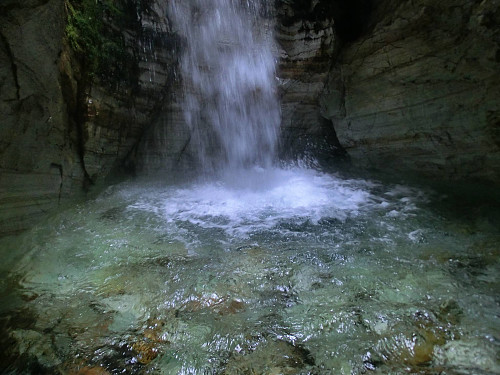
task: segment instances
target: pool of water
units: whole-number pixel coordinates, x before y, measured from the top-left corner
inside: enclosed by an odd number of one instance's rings
[[[0,321],[1,335],[0,369],[7,374],[343,374],[499,374],[500,332],[500,220],[497,208],[486,200],[466,202],[430,189],[366,179],[342,177],[303,168],[288,168],[227,173],[214,181],[199,181],[171,186],[164,183],[127,182],[109,187],[96,198],[54,215],[24,235],[0,239],[2,262]]]

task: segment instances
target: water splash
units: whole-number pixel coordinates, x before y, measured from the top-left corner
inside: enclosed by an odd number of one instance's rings
[[[294,168],[284,169],[272,168],[266,169],[255,168],[243,170],[229,170],[216,181],[204,181],[184,187],[164,188],[160,190],[142,191],[140,199],[129,207],[132,211],[137,210],[154,213],[169,223],[188,223],[201,228],[219,229],[231,237],[244,238],[261,231],[281,231],[280,224],[292,222],[299,225],[309,222],[314,225],[324,219],[344,220],[350,217],[355,217],[366,208],[372,208],[374,204],[369,189],[369,182],[362,180],[345,180],[309,169]]]
[[[183,81],[184,107],[184,117],[191,130],[193,144],[197,149],[203,169],[209,172],[223,168],[239,168],[257,165],[265,167],[271,165],[275,155],[275,148],[280,120],[280,107],[276,96],[275,77],[275,58],[272,53],[273,43],[271,21],[261,15],[266,12],[260,2],[244,2],[237,0],[177,0],[170,3],[170,12],[175,29],[184,41],[184,53],[181,60],[181,70]]]

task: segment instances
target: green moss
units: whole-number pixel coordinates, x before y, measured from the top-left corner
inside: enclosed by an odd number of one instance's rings
[[[118,84],[122,82],[130,82],[134,69],[133,65],[135,61],[132,49],[128,49],[125,42],[122,29],[135,27],[134,22],[138,22],[131,13],[124,10],[130,10],[131,4],[138,0],[65,0],[67,15],[66,35],[71,47],[77,54],[84,66],[86,74],[92,79],[97,78],[105,84]]]

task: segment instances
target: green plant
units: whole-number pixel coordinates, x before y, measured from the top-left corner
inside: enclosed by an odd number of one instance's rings
[[[134,60],[132,54],[127,49],[121,29],[130,21],[131,17],[122,10],[128,5],[127,0],[65,0],[66,11],[67,15],[66,36],[71,47],[75,51],[82,62],[86,73],[90,79],[97,77],[105,83],[117,82],[130,78],[130,64]]]

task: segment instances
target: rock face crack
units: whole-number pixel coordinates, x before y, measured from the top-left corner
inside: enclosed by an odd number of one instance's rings
[[[177,163],[179,163],[181,159],[187,150],[192,138],[192,136],[193,135],[189,134],[187,139],[181,150],[177,159]]]
[[[12,50],[8,42],[6,37],[0,31],[0,39],[2,43],[5,47],[5,52],[6,52],[10,62],[12,74],[16,88],[16,99],[19,100],[20,98],[20,88],[17,71],[17,66],[15,62],[15,58],[13,54]]]
[[[60,203],[63,185],[63,167],[61,164],[55,163],[51,163],[50,167],[58,169],[60,176],[60,181],[58,197],[58,203]]]

